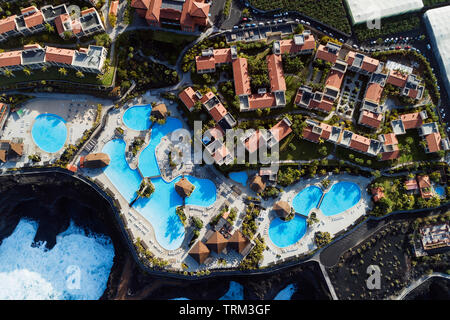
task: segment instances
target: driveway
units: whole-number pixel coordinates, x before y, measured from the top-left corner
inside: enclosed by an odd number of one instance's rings
[[[219,28],[223,30],[232,29],[234,25],[238,25],[241,20],[242,11],[244,7],[241,2],[242,1],[236,0],[232,0],[232,3],[229,17],[219,25],[218,26]],[[218,0],[221,1],[223,0]]]

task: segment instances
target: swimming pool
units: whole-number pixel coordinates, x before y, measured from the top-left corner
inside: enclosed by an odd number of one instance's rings
[[[230,172],[229,175],[230,179],[231,179],[243,185],[244,186],[248,185],[247,184],[248,175],[246,171],[242,171],[240,172]]]
[[[312,209],[316,208],[322,195],[321,189],[316,186],[312,185],[299,192],[293,200],[292,205],[295,211],[303,215],[307,216]]]
[[[41,149],[46,152],[53,153],[59,151],[64,145],[66,141],[67,137],[67,132],[66,121],[61,117],[57,115],[53,114],[41,114],[36,118],[31,131],[33,140],[37,146]]]
[[[352,182],[342,181],[344,182],[339,182],[333,185],[329,191],[325,195],[320,206],[322,213],[327,216],[331,216],[342,212],[352,207],[358,203],[361,198],[361,191],[358,185]]]
[[[281,248],[289,246],[294,244],[297,242],[305,235],[307,228],[306,218],[296,214],[292,220],[286,222],[278,217],[272,220],[269,227],[269,236],[272,242],[277,246]]]
[[[442,198],[445,197],[445,188],[442,186],[436,186],[434,189],[437,195]]]
[[[155,191],[150,198],[140,198],[132,205],[141,215],[151,223],[158,243],[166,250],[174,250],[180,247],[184,239],[185,233],[184,227],[176,212],[176,207],[183,204],[183,200],[175,190],[175,183],[179,181],[180,177],[168,183],[159,177],[150,179],[155,187]],[[122,139],[116,139],[105,144],[102,151],[110,156],[110,164],[104,169],[104,173],[128,202],[134,200],[142,180],[141,176],[137,170],[132,170],[126,160],[125,155],[126,144]],[[181,127],[181,122],[174,118],[168,118],[166,124],[162,125],[156,124],[152,129],[152,134],[150,143],[146,149],[142,151],[139,160],[139,168],[145,177],[156,176],[160,175],[155,153],[155,148],[163,136]],[[210,207],[216,200],[216,188],[214,183],[207,179],[202,179],[191,176],[185,176],[195,187],[190,197],[185,199],[186,204]]]
[[[160,142],[163,137],[172,132],[178,129],[182,128],[182,124],[180,120],[169,116],[166,120],[166,123],[161,125],[157,123],[152,127],[151,138],[150,142],[144,150],[140,153],[139,160],[139,168],[142,174],[146,177],[150,177],[160,175],[160,172],[155,153],[155,149]]]
[[[141,131],[150,129],[151,124],[150,117],[152,108],[150,104],[146,105],[142,105],[134,106],[130,108],[124,113],[123,117],[123,121],[126,126],[131,129]]]

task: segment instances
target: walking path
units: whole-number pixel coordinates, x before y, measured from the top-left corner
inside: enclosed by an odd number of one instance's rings
[[[397,297],[393,297],[394,300],[403,300],[407,295],[418,287],[425,282],[434,277],[438,277],[443,278],[450,280],[450,275],[441,273],[437,273],[435,272],[430,275],[426,275],[413,282],[400,293]]]

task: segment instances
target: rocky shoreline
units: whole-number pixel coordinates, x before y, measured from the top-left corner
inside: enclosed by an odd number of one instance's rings
[[[293,283],[299,288],[292,298],[313,300],[318,299],[330,299],[326,285],[317,263],[311,262],[267,274],[253,275],[228,276],[205,279],[195,279],[191,280],[177,279],[153,275],[145,272],[135,262],[131,254],[113,215],[113,211],[108,202],[91,187],[79,180],[65,174],[55,172],[50,173],[19,175],[21,174],[0,176],[0,241],[12,234],[20,219],[29,218],[40,223],[34,241],[46,241],[49,250],[55,245],[57,235],[67,229],[71,220],[84,231],[108,235],[112,240],[115,250],[114,264],[109,277],[107,287],[101,299],[169,299],[181,297],[192,299],[218,299],[228,291],[230,281],[237,282],[244,286],[244,299],[273,299],[278,292]]]

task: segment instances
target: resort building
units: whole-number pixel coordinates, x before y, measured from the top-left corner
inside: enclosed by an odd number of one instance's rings
[[[51,66],[69,68],[89,73],[102,73],[102,71],[107,54],[106,48],[98,46],[91,45],[87,48],[81,48],[77,50],[58,48],[47,46],[45,49],[36,44],[24,46],[23,50],[6,52],[0,53],[0,71],[4,71],[7,69],[11,71],[19,71],[25,68],[32,69],[40,69],[44,66]]]
[[[231,46],[230,48],[216,49],[210,48],[206,50],[203,50],[201,56],[196,56],[196,67],[197,73],[210,73],[215,72],[217,67],[222,65],[231,63],[233,60],[237,59],[237,50],[235,46]]]
[[[159,120],[162,119],[166,119],[168,115],[168,113],[167,106],[163,103],[158,104],[152,108],[151,112],[151,116],[152,116]]]
[[[205,243],[207,247],[209,250],[218,254],[222,253],[226,249],[228,241],[219,231],[215,231],[209,238]]]
[[[211,3],[204,0],[187,0],[183,1],[179,0],[131,0],[131,6],[135,9],[139,16],[145,19],[150,27],[154,27],[175,26],[181,29],[182,31],[193,32],[199,27],[205,27],[209,25],[209,14]]]
[[[334,64],[337,60],[341,49],[341,46],[332,42],[329,42],[325,45],[320,44],[316,52],[315,60],[316,59],[320,59]]]
[[[425,149],[426,153],[431,153],[436,152],[440,150],[449,150],[449,145],[448,138],[442,140],[439,130],[437,122],[433,122],[431,123],[423,124],[419,129],[419,135],[424,139],[425,143]]]
[[[283,54],[287,54],[291,56],[301,55],[308,54],[313,54],[315,47],[315,37],[311,34],[310,30],[306,30],[301,34],[297,34],[291,39],[278,40],[274,42],[273,47],[273,53],[277,55]]]
[[[240,254],[244,257],[249,253],[252,247],[251,242],[238,230],[236,230],[233,234],[228,241],[228,249],[233,250],[234,250]]]
[[[298,89],[295,100],[295,104],[301,107],[308,109],[315,110],[328,113],[332,111],[334,107],[334,100],[325,95],[321,92],[313,92],[311,87],[303,85]]]
[[[197,243],[196,244],[192,246],[191,250],[189,252],[189,256],[190,256],[199,264],[203,264],[210,254],[210,251],[206,245],[201,241],[197,241]]]
[[[408,69],[404,68],[400,69],[390,69],[388,74],[387,83],[388,83],[401,89],[400,93],[404,96],[414,99],[418,100],[422,99],[424,92],[424,86],[420,85],[420,81],[416,75],[407,72]]]
[[[45,30],[45,24],[49,24],[55,27],[57,32],[61,37],[72,36],[81,37],[91,35],[98,32],[104,32],[105,30],[98,13],[95,8],[91,8],[81,11],[81,15],[79,19],[72,20],[65,4],[56,6],[48,5],[41,8],[40,10],[33,6],[28,7],[21,10],[21,15],[17,16],[16,15],[0,20],[0,41],[4,41],[10,37],[19,36],[27,36]]]
[[[420,194],[423,199],[428,199],[433,197],[434,195],[433,188],[432,190],[432,185],[430,179],[428,175],[423,175],[421,176],[416,176],[417,180]]]
[[[181,91],[178,96],[183,103],[185,105],[189,112],[193,112],[196,103],[202,98],[202,94],[198,91],[194,91],[193,87],[188,87]]]
[[[382,161],[391,160],[397,159],[400,155],[400,150],[398,146],[398,141],[395,134],[391,133],[387,134],[383,134],[378,137],[382,144],[380,152],[381,156],[380,160]]]
[[[257,175],[254,175],[253,177],[249,179],[249,186],[254,192],[259,193],[263,192],[266,186],[266,185],[261,176]]]
[[[111,1],[111,3],[109,9],[108,15],[117,16],[119,3],[119,0],[114,0],[116,1]]]
[[[394,134],[398,135],[405,134],[407,130],[421,127],[423,123],[427,118],[428,117],[426,111],[422,111],[420,112],[405,114],[401,115],[399,119],[391,121],[391,124]]]
[[[379,152],[381,148],[381,142],[378,140],[371,139],[357,134],[347,130],[344,130],[340,144],[345,147],[364,154],[371,156],[376,156]]]
[[[348,70],[352,71],[367,75],[374,73],[380,73],[385,65],[378,60],[357,52],[353,51],[349,51],[345,59],[345,60],[348,65]]]
[[[429,252],[433,254],[435,253],[439,253],[447,251],[450,247],[450,227],[449,223],[443,223],[445,224],[429,225],[420,228],[420,232],[422,245],[424,250]]]
[[[271,149],[280,142],[292,132],[291,128],[292,124],[288,118],[284,118],[276,124],[270,129],[266,131],[256,130],[251,135],[242,137],[245,147],[248,153],[251,154],[255,152],[264,145],[269,149]]]
[[[329,74],[327,80],[326,78],[325,86],[324,95],[330,99],[335,100],[339,97],[340,91],[344,77],[344,73],[336,70],[332,69]]]
[[[306,126],[302,132],[302,137],[307,140],[316,143],[320,142],[320,139],[334,143],[338,143],[342,132],[342,128],[328,125],[329,124],[321,123],[307,118],[306,122]]]
[[[378,187],[374,188],[371,188],[372,198],[374,202],[378,202],[379,201],[383,198],[385,197],[384,193],[382,188]]]
[[[0,140],[0,162],[5,163],[9,161],[13,161],[17,160],[23,156],[23,154],[24,144],[18,140],[17,141],[13,140],[14,141],[8,140]]]

